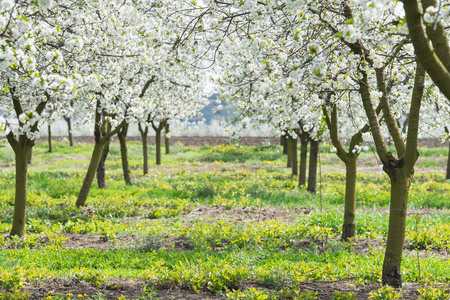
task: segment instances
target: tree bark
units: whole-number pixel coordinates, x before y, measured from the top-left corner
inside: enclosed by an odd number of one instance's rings
[[[127,151],[127,146],[126,141],[129,124],[128,123],[124,125],[124,126],[118,133],[118,139],[119,137],[121,155],[122,167],[124,176],[124,180],[127,186],[128,185],[132,185],[129,166]]]
[[[294,176],[298,175],[298,166],[299,168],[298,161],[298,153],[297,142],[297,138],[295,138],[289,137],[290,141],[291,153],[291,160],[292,176]]]
[[[48,153],[52,153],[52,141],[51,126],[52,125],[48,124],[48,146],[49,148]]]
[[[29,151],[27,158],[28,165],[29,164],[33,163],[32,162],[32,147]]]
[[[402,0],[408,27],[410,37],[414,47],[415,52],[420,62],[434,82],[445,96],[450,100],[450,76],[449,67],[450,62],[448,58],[450,54],[448,49],[449,45],[446,34],[441,22],[437,22],[436,30],[431,28],[427,31],[423,21],[423,13],[429,3],[418,3],[421,1],[415,0]],[[429,43],[431,38],[432,45]]]
[[[164,120],[160,120],[158,126],[155,125],[154,121],[151,121],[152,126],[155,131],[156,135],[155,139],[156,153],[156,165],[161,165],[161,133],[165,126],[167,122],[163,119]]]
[[[450,179],[450,141],[449,144],[448,151],[447,164],[446,175],[446,179]]]
[[[280,144],[283,148],[283,154],[286,155],[288,154],[287,141],[287,139],[286,134],[282,134],[280,138]]]
[[[102,151],[101,157],[97,168],[97,178],[98,188],[102,189],[106,189],[106,178],[105,180],[106,172],[106,166],[105,168],[106,161],[109,151],[110,140],[108,139],[103,146]]]
[[[86,201],[93,182],[99,166],[99,163],[102,157],[104,148],[107,143],[109,143],[111,137],[119,131],[127,123],[124,121],[113,130],[111,130],[111,126],[107,120],[108,114],[100,110],[100,102],[98,99],[97,104],[95,118],[95,127],[94,132],[95,138],[95,142],[93,151],[89,166],[79,194],[76,203],[75,203],[77,207],[85,206]]]
[[[161,133],[162,129],[157,128],[156,130],[155,128],[156,135],[155,139],[156,153],[156,165],[161,165]]]
[[[341,239],[344,241],[348,241],[350,237],[351,238],[355,237],[355,231],[356,197],[356,188],[357,166],[357,155],[353,156],[349,156],[348,160],[345,162],[346,168],[346,183],[345,196],[344,219],[344,223],[343,223]]]
[[[292,166],[292,155],[291,138],[288,136],[286,136],[286,142],[287,160],[287,168],[291,168]]]
[[[330,133],[331,142],[336,149],[337,156],[345,163],[346,169],[346,186],[344,202],[344,218],[341,238],[343,241],[347,241],[355,236],[356,194],[357,159],[359,155],[356,146],[361,146],[362,142],[363,142],[362,133],[369,131],[369,126],[367,124],[351,137],[348,153],[343,147],[339,139],[338,116],[337,107],[334,103],[327,102],[328,106],[323,106],[323,115]],[[378,106],[376,112],[378,115],[381,111],[381,106]]]
[[[103,148],[105,143],[101,140],[95,142],[89,166],[80,191],[76,203],[77,207],[85,206],[86,200],[89,194],[90,189],[94,180],[99,163],[103,152]]]
[[[387,149],[376,111],[373,105],[367,71],[359,68],[359,91],[378,155],[383,164],[383,169],[389,177],[391,182],[391,192],[388,236],[382,273],[382,283],[397,288],[402,286],[401,271],[401,263],[405,232],[405,225],[408,193],[414,171],[414,166],[418,158],[417,145],[418,130],[420,109],[423,95],[425,76],[425,71],[421,64],[426,66],[430,76],[445,96],[450,99],[450,74],[438,60],[439,50],[433,50],[426,35],[422,22],[422,13],[417,0],[403,0],[409,33],[417,55],[421,63],[417,63],[414,85],[412,93],[409,113],[406,146],[391,110],[392,103],[388,100],[391,89],[391,84],[387,84],[384,68],[375,68],[377,88],[381,95],[379,103],[383,112],[383,121],[387,126],[394,143],[397,154],[397,158]],[[345,43],[352,51],[366,61],[370,63],[368,52],[363,44],[359,41],[353,44]],[[394,52],[400,51],[406,41],[406,39],[395,46]],[[351,9],[347,7],[346,19],[352,19]],[[438,39],[432,38],[434,46]],[[445,43],[449,46],[444,35]]]
[[[402,255],[404,244],[407,208],[408,194],[411,182],[412,175],[405,175],[403,170],[396,170],[391,177],[391,191],[389,223],[389,227],[382,273],[382,283],[395,287],[402,287],[401,268]]]
[[[170,154],[170,136],[169,125],[166,121],[166,124],[164,128],[165,138],[165,154]]]
[[[16,236],[21,237],[24,235],[24,231],[26,219],[27,193],[27,187],[28,155],[31,150],[34,143],[28,139],[24,136],[19,137],[19,141],[14,148],[15,156],[15,170],[16,174],[15,191],[15,201],[12,228],[10,232],[10,236]]]
[[[145,127],[145,131],[139,123],[139,130],[141,135],[143,154],[143,175],[147,175],[148,173],[148,131],[148,127]]]
[[[299,175],[299,186],[305,186],[306,184],[306,178],[307,160],[308,142],[309,140],[306,134],[307,133],[304,133],[300,134],[300,141],[301,145],[300,150],[300,154]]]
[[[66,116],[64,116],[64,118],[67,124],[68,128],[68,134],[69,144],[72,148],[73,145],[73,141],[72,128],[71,118]]]
[[[450,132],[448,126],[444,126],[445,131],[447,135],[447,140],[449,143],[448,149],[447,162],[446,175],[446,179],[450,179]],[[439,112],[439,107],[438,110]]]
[[[418,158],[417,143],[420,111],[424,88],[425,76],[425,71],[421,64],[417,63],[414,85],[412,95],[408,123],[408,129],[404,154],[397,159],[388,158],[389,160],[383,162],[383,169],[389,175],[391,183],[391,190],[390,209],[388,234],[382,273],[382,283],[395,287],[402,287],[401,268],[402,254],[404,243],[408,196],[411,183],[414,172],[414,166]],[[383,107],[383,109],[389,109],[389,107]],[[385,111],[385,116],[388,116]],[[392,157],[392,154],[387,156]]]
[[[13,220],[10,236],[17,236],[22,237],[24,233],[26,217],[27,195],[27,186],[28,164],[31,163],[31,150],[34,145],[34,140],[30,140],[25,134],[21,135],[17,140],[13,133],[9,132],[6,137],[15,154],[15,200]],[[24,113],[24,111],[20,100],[15,93],[15,87],[11,87],[10,92],[12,99],[12,105],[18,119],[20,126],[24,125],[20,120],[19,116]],[[41,115],[50,97],[46,92],[45,94],[47,100],[40,102],[35,109],[35,113]],[[35,133],[38,131],[38,123],[36,123],[30,127],[30,132]]]
[[[307,191],[314,194],[316,193],[317,171],[318,156],[319,146],[319,141],[315,141],[314,139],[311,139],[310,144],[310,154],[309,167],[308,182]]]

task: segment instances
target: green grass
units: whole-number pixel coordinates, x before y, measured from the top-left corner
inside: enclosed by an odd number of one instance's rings
[[[123,181],[118,144],[111,144],[107,162],[107,190],[98,189],[94,183],[85,208],[76,208],[74,204],[86,172],[93,145],[81,144],[70,146],[54,142],[53,153],[47,153],[47,145],[38,143],[33,152],[33,163],[29,168],[26,236],[22,239],[0,239],[0,293],[8,281],[11,286],[26,280],[41,280],[48,277],[76,278],[98,285],[109,277],[139,278],[159,284],[179,285],[195,291],[206,290],[225,295],[251,282],[267,290],[249,289],[240,292],[255,295],[272,289],[279,299],[290,299],[280,295],[294,291],[306,280],[326,281],[353,278],[353,283],[380,282],[381,267],[388,227],[389,181],[382,173],[359,173],[357,181],[357,201],[356,232],[358,241],[375,244],[364,254],[357,252],[352,244],[340,242],[346,174],[338,169],[343,167],[326,145],[320,148],[324,172],[320,175],[322,184],[314,196],[298,185],[296,176],[292,179],[280,146],[271,145],[250,147],[232,144],[191,148],[179,144],[172,147],[173,154],[163,156],[163,166],[156,166],[150,161],[151,173],[146,176],[141,175],[141,147],[139,142],[129,142],[128,149],[134,184],[127,187]],[[410,253],[404,255],[402,275],[405,282],[449,282],[450,263],[446,256],[432,254],[450,250],[450,201],[450,182],[444,179],[444,172],[417,173],[411,188],[408,208],[412,213],[407,216],[406,241]],[[14,180],[10,148],[3,146],[0,150],[0,162],[4,167],[0,174],[0,233],[9,232],[13,214]],[[99,237],[110,246],[109,250],[86,247],[78,250],[64,248],[66,237],[72,234]],[[422,154],[420,167],[436,167],[435,163],[446,160],[447,148],[419,149]],[[199,206],[222,210],[225,216],[189,217],[189,213]],[[431,251],[431,255],[423,255],[420,259],[421,273],[419,278],[416,251]],[[362,153],[360,159],[370,166],[372,153]],[[275,219],[267,218],[271,210],[279,213]],[[149,147],[150,157],[155,155],[155,147]],[[173,240],[183,241],[181,249]],[[20,280],[12,274],[22,274]]]

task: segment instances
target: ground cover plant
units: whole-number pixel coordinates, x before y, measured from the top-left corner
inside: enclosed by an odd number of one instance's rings
[[[448,254],[450,247],[450,183],[445,180],[444,164],[439,164],[447,155],[447,148],[422,149],[411,191],[406,226],[405,254],[402,269],[405,285],[402,290],[381,287],[381,268],[388,224],[389,182],[378,166],[374,154],[361,152],[357,185],[356,238],[346,243],[340,242],[345,181],[344,167],[326,145],[321,145],[321,184],[315,196],[297,186],[297,179],[291,175],[279,145],[243,146],[237,143],[191,148],[176,144],[171,154],[163,156],[161,167],[150,161],[148,175],[141,175],[141,145],[136,142],[129,142],[129,159],[134,185],[124,185],[118,144],[112,143],[106,164],[106,189],[93,188],[89,195],[88,206],[79,208],[74,205],[92,149],[92,144],[78,144],[73,147],[58,142],[53,144],[53,153],[47,153],[46,144],[37,144],[34,148],[29,180],[26,233],[23,238],[2,238],[0,244],[0,299],[288,299],[431,299],[449,299],[450,264]],[[11,227],[14,195],[14,177],[9,147],[3,145],[0,149],[2,171],[0,177],[0,233],[6,237]],[[149,147],[150,155],[156,151],[154,147]]]

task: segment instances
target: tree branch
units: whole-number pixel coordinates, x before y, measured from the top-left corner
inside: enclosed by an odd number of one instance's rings
[[[411,98],[411,103],[409,116],[408,121],[408,127],[405,158],[404,160],[406,162],[404,167],[412,171],[418,157],[417,146],[418,135],[421,103],[423,97],[425,78],[425,69],[418,62],[416,69],[415,79],[413,91]]]
[[[443,94],[450,100],[450,73],[436,54],[430,45],[429,40],[424,28],[421,9],[420,9],[418,0],[402,0],[410,36],[416,53],[422,65]],[[447,42],[444,43],[448,44],[447,37],[440,35],[439,39]]]

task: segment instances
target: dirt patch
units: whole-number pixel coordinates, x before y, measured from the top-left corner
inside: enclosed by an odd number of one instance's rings
[[[28,284],[24,290],[30,294],[30,300],[44,299],[49,295],[53,296],[60,295],[64,296],[72,294],[72,299],[77,297],[82,294],[84,298],[97,296],[101,294],[108,299],[115,300],[122,296],[126,296],[126,299],[144,299],[140,297],[148,296],[145,299],[195,299],[226,299],[209,293],[196,293],[178,288],[167,289],[162,291],[152,291],[142,279],[128,279],[114,278],[102,283],[100,287],[95,287],[87,282],[81,282],[75,278],[67,279],[52,278],[44,281]]]
[[[340,281],[316,282],[306,282],[299,287],[304,291],[316,291],[317,293],[318,299],[331,299],[335,291],[339,291],[343,294],[352,293],[356,293],[356,299],[368,299],[371,291],[378,289],[382,286],[378,284],[370,284],[354,286],[350,280],[338,280]],[[405,284],[402,290],[403,300],[410,300],[417,299],[418,295],[417,289],[421,288],[421,286],[416,284]]]
[[[185,300],[228,299],[220,295],[216,295],[206,291],[201,291],[198,293],[178,287],[150,287],[146,285],[146,282],[140,279],[126,279],[114,278],[102,283],[100,287],[95,287],[86,282],[81,282],[74,278],[70,279],[63,279],[53,278],[42,281],[33,283],[26,285],[25,289],[30,295],[30,300],[44,299],[50,295],[54,296],[59,295],[65,296],[71,293],[75,298],[79,295],[87,295],[87,297],[93,297],[101,293],[107,299],[115,300],[122,296],[126,296],[129,299],[142,299],[143,295],[148,297],[144,299],[156,299],[167,300],[172,299]],[[319,300],[326,299],[330,299],[337,290],[344,294],[351,293],[356,293],[356,299],[368,299],[370,292],[382,287],[378,284],[353,285],[351,278],[337,281],[307,281],[298,286],[298,290],[302,293],[307,292],[316,292]],[[402,290],[403,299],[408,300],[417,299],[419,294],[417,290],[423,287],[423,285],[406,283]],[[263,289],[268,291],[271,289],[257,284],[248,283],[241,287],[241,291],[251,288]]]
[[[209,206],[201,205],[196,207],[188,214],[183,217],[187,220],[200,219],[209,221],[214,223],[220,220],[231,224],[235,222],[258,222],[273,219],[273,220],[280,219],[284,221],[293,220],[297,218],[299,214],[309,214],[310,210],[306,208],[285,209],[278,207],[267,206],[259,208],[256,207],[236,208],[227,209],[226,207],[218,206]]]
[[[92,234],[86,235],[74,233],[64,234],[64,237],[68,239],[64,243],[64,248],[71,249],[81,249],[88,248],[106,250],[110,249],[115,248],[114,241],[106,241],[102,235],[96,235]]]

